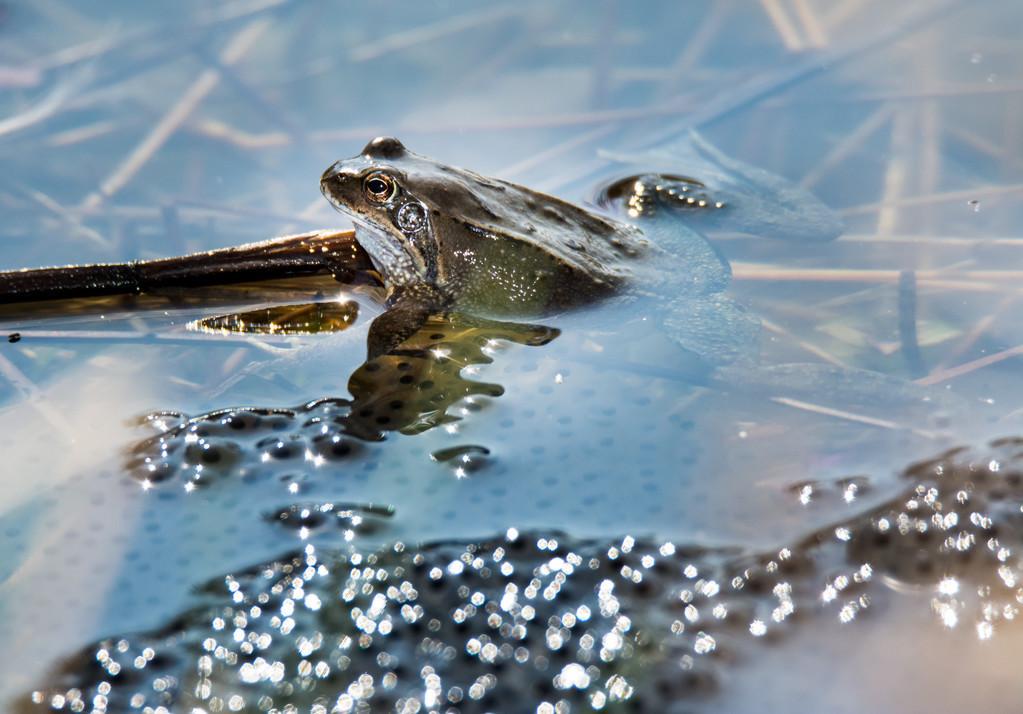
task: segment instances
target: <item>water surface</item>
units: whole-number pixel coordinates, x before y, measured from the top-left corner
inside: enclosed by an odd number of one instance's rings
[[[747,361],[775,373],[770,381],[739,372],[713,381],[669,340],[654,315],[599,306],[525,324],[441,325],[435,359],[364,364],[366,327],[381,308],[370,292],[322,282],[217,290],[144,302],[117,300],[0,316],[0,334],[20,334],[0,350],[0,658],[0,697],[29,708],[29,692],[70,709],[78,687],[92,708],[103,681],[114,682],[109,711],[125,711],[125,691],[156,707],[168,676],[183,684],[170,712],[194,695],[199,646],[240,579],[258,600],[259,577],[315,554],[331,571],[310,580],[327,625],[303,619],[294,635],[275,635],[290,677],[303,678],[298,637],[349,631],[352,611],[338,598],[353,553],[378,555],[385,571],[419,549],[446,574],[429,604],[452,648],[473,638],[444,619],[466,599],[448,565],[467,549],[491,553],[513,527],[527,544],[515,561],[520,589],[537,566],[554,579],[570,553],[598,561],[531,626],[530,666],[506,665],[491,699],[470,696],[475,679],[497,671],[482,660],[437,660],[446,705],[509,711],[504,686],[528,693],[529,711],[563,700],[578,712],[630,687],[651,711],[884,711],[1018,708],[1022,695],[1009,664],[1020,647],[1014,592],[1021,573],[1014,444],[984,445],[1021,432],[1016,362],[1021,202],[1019,9],[1010,3],[917,2],[898,7],[855,0],[782,3],[447,3],[343,9],[299,1],[123,5],[115,20],[63,2],[8,4],[0,18],[0,155],[7,170],[0,182],[0,267],[156,258],[344,223],[318,194],[321,170],[378,134],[394,134],[415,151],[581,201],[621,167],[609,155],[656,159],[693,127],[728,155],[810,190],[844,220],[845,232],[831,243],[744,234],[736,223],[706,229],[735,273],[729,293],[762,319],[761,339]],[[550,645],[547,622],[574,612],[592,607],[604,580],[615,581],[625,610],[651,639],[609,660]],[[359,306],[345,330],[271,335],[194,330],[195,321],[313,301]],[[125,684],[85,663],[125,636],[125,667],[135,668],[136,640],[169,655]],[[399,625],[391,654],[405,658],[396,691],[412,686],[428,702],[419,633]],[[629,536],[664,565],[647,591],[608,554]],[[752,563],[781,562],[784,549],[806,567],[770,573],[764,592],[727,588]],[[221,662],[202,706],[231,708],[241,671]],[[962,443],[975,452],[906,473],[906,466]],[[693,621],[677,609],[687,587],[709,603]],[[796,617],[774,620],[779,584],[789,584]],[[686,566],[713,573],[722,595],[697,588]],[[624,625],[610,615],[590,622],[596,640]],[[329,712],[344,687],[331,680],[301,703],[324,694]],[[865,563],[875,575],[826,597],[841,575],[852,581]],[[448,390],[437,403],[410,389],[425,382]],[[381,689],[388,665],[360,663]],[[484,577],[485,601],[500,602],[502,589]],[[256,686],[239,705],[266,711]],[[875,533],[886,519],[900,537]],[[935,536],[915,541],[921,520]],[[712,614],[719,600],[734,618]],[[425,589],[429,571],[410,578]]]

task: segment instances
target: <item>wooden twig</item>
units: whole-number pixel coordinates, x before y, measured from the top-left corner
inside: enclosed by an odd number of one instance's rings
[[[932,432],[900,424],[896,422],[828,407],[785,397],[772,397],[771,400],[779,404],[813,413],[891,430],[905,430],[928,439],[933,439],[937,436]]]
[[[354,231],[333,232],[316,231],[298,235],[178,257],[125,263],[59,267],[0,272],[0,304],[110,295],[148,293],[171,288],[192,287],[279,279],[306,275],[331,274],[341,282],[352,283],[376,282],[372,262],[356,240]]]
[[[929,386],[941,383],[951,379],[960,377],[986,367],[1018,356],[1023,355],[1023,344],[962,364],[932,373],[920,379],[915,380],[917,384]]]
[[[910,108],[903,108],[895,114],[890,133],[890,157],[884,174],[882,198],[878,205],[876,230],[879,235],[886,235],[896,232],[899,221],[900,199],[904,192],[908,171],[908,159],[907,154],[912,141],[913,113]]]
[[[956,201],[964,202],[1009,194],[1023,194],[1023,183],[1004,185],[988,185],[971,189],[942,192],[927,195],[901,198],[890,204],[881,202],[848,207],[839,212],[844,216],[848,216],[884,210],[887,206],[895,206],[904,207],[929,205],[937,203]]]
[[[926,373],[918,340],[917,321],[917,294],[915,273],[911,271],[902,271],[899,276],[898,289],[898,330],[901,350],[911,377],[919,377]]]
[[[427,42],[436,41],[448,36],[477,28],[483,25],[507,21],[512,16],[519,14],[523,11],[512,7],[483,8],[480,12],[469,12],[387,35],[377,36],[369,43],[355,47],[348,53],[353,62],[364,62],[382,56],[403,51],[411,47]]]
[[[779,36],[788,51],[793,52],[803,49],[803,44],[796,27],[778,0],[760,0],[761,5]]]
[[[825,47],[829,44],[828,36],[818,16],[807,0],[794,0],[794,4],[795,12],[803,28],[809,44],[817,49]]]
[[[95,210],[108,198],[121,190],[178,129],[206,97],[219,83],[221,76],[216,69],[207,69],[201,73],[188,89],[136,147],[99,186],[98,190],[86,197],[81,208],[86,211]],[[230,66],[239,61],[256,42],[271,23],[265,19],[257,19],[244,26],[228,43],[219,56],[220,63]]]
[[[687,40],[675,61],[668,71],[665,82],[661,89],[659,96],[663,97],[676,95],[679,88],[688,82],[695,67],[725,25],[724,20],[733,10],[731,0],[722,0],[709,5],[700,23]]]
[[[965,334],[960,342],[944,354],[942,361],[935,367],[934,372],[944,371],[949,368],[953,362],[965,355],[991,328],[1002,314],[1006,310],[1018,302],[1020,298],[1018,294],[1004,296],[991,312],[975,322]]]
[[[896,284],[899,280],[901,271],[896,269],[818,268],[788,268],[765,264],[737,262],[732,264],[733,276],[736,280],[751,281],[809,282]],[[1023,270],[975,270],[951,271],[942,269],[916,271],[917,284],[969,290],[1003,292],[1008,287],[1023,285]]]
[[[765,318],[761,318],[761,325],[767,330],[791,340],[802,349],[811,354],[829,363],[847,369],[848,365],[838,358],[820,347],[798,337],[785,328]]]
[[[46,421],[68,441],[74,441],[74,430],[65,418],[44,396],[38,386],[9,359],[2,353],[0,353],[0,375],[8,381],[16,391],[22,395],[27,403],[31,405]]]
[[[883,105],[872,113],[858,126],[837,142],[827,155],[812,168],[803,178],[800,182],[801,186],[808,189],[812,187],[838,165],[860,148],[864,142],[872,136],[875,131],[891,118],[893,112],[891,106]]]

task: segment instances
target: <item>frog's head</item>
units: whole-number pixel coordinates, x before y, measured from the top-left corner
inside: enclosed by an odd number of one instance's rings
[[[347,215],[363,229],[358,238],[390,285],[403,285],[425,282],[436,283],[438,274],[438,245],[430,216],[431,206],[416,180],[423,173],[424,165],[433,163],[407,150],[398,139],[387,137],[378,137],[368,143],[360,155],[336,162],[325,171],[320,182],[322,192],[335,208]]]

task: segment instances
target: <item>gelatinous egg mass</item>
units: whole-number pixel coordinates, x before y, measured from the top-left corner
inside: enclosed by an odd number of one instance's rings
[[[557,530],[521,531],[511,527],[495,538],[362,547],[359,538],[391,517],[391,509],[369,504],[299,503],[266,517],[288,529],[344,528],[347,548],[322,548],[309,543],[295,553],[211,580],[198,589],[198,602],[163,627],[139,633],[114,634],[70,657],[30,699],[51,709],[77,711],[320,711],[569,712],[599,710],[653,712],[722,711],[718,704],[743,687],[742,673],[780,672],[791,657],[812,659],[827,669],[857,655],[853,643],[882,627],[898,632],[910,624],[917,653],[943,631],[960,629],[959,648],[1017,630],[1023,488],[1014,456],[1020,441],[996,442],[987,456],[956,449],[905,470],[900,494],[862,511],[853,498],[847,519],[819,529],[790,544],[766,550],[678,543],[639,536],[581,539]],[[960,677],[992,665],[980,657],[960,663]],[[829,644],[824,660],[805,638],[823,635]],[[836,484],[843,492],[868,486],[862,478]],[[825,484],[801,484],[799,494]]]
[[[376,442],[392,431],[410,435],[458,422],[486,407],[486,400],[503,395],[503,386],[466,378],[467,367],[492,363],[496,348],[504,341],[533,346],[545,345],[558,336],[558,330],[538,325],[499,322],[452,314],[430,318],[424,327],[401,344],[399,349],[366,362],[351,374],[347,387],[353,398],[322,398],[299,406],[271,408],[247,407],[220,409],[190,417],[172,412],[155,412],[142,420],[157,433],[131,446],[125,465],[133,477],[149,485],[180,477],[189,489],[203,487],[229,475],[244,476],[297,464],[319,465],[344,459],[358,451],[360,441]],[[458,453],[467,457],[460,468],[475,468],[482,464],[481,454]]]

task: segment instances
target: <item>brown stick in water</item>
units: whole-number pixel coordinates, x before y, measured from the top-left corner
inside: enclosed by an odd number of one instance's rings
[[[143,261],[19,270],[0,272],[0,304],[153,292],[169,288],[194,287],[287,278],[309,275],[331,274],[342,283],[379,282],[370,274],[374,269],[369,257],[355,239],[354,231],[331,232],[315,231],[297,235],[177,257]]]

